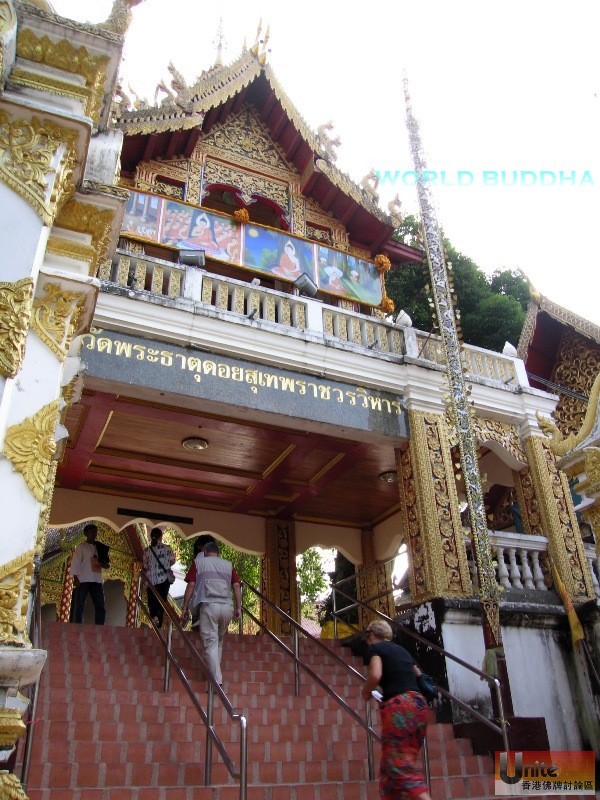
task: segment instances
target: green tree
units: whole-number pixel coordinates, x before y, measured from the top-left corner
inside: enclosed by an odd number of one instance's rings
[[[448,240],[444,240],[445,252],[454,291],[456,307],[460,312],[462,336],[465,343],[494,350],[501,351],[506,341],[517,344],[524,321],[529,298],[529,286],[517,271],[504,269],[487,276],[474,261],[457,250]],[[415,328],[425,331],[437,330],[437,322],[432,304],[428,266],[425,260],[421,265],[411,264],[386,274],[387,293],[394,301],[397,310],[404,309],[411,317]],[[409,214],[395,233],[395,238],[403,243],[421,247],[418,220]]]
[[[312,547],[297,557],[297,575],[300,592],[302,616],[317,621],[318,619],[317,602],[319,598],[328,587],[328,583],[325,577],[323,557],[319,549]]]

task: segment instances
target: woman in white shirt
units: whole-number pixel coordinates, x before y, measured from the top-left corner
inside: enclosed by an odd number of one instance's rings
[[[157,527],[152,529],[150,536],[151,542],[149,547],[145,548],[143,556],[143,566],[149,581],[166,604],[167,601],[172,573],[171,567],[175,562],[175,556],[171,548],[162,542],[163,531]],[[147,595],[149,612],[154,623],[158,628],[162,627],[163,617],[163,608],[151,589],[147,588]]]

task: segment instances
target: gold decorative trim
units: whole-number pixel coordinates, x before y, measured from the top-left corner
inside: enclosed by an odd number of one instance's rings
[[[104,209],[72,199],[62,208],[55,221],[55,227],[92,235],[91,246],[96,254],[91,266],[90,274],[94,273],[98,264],[106,258],[111,238],[111,234],[115,211],[110,209]]]
[[[44,557],[46,537],[49,522],[56,475],[59,461],[53,460],[48,471],[48,475],[41,504],[36,536],[35,550],[35,554],[41,561]]]
[[[94,248],[90,245],[56,236],[50,236],[47,243],[46,252],[60,257],[69,258],[81,261],[91,262],[94,261],[96,254]]]
[[[83,111],[86,116],[91,116],[91,104],[93,99],[90,91],[87,87],[75,84],[46,75],[22,69],[14,69],[10,76],[10,83],[15,85],[33,89],[63,97],[68,97],[79,101],[83,106]]]
[[[5,748],[12,748],[16,742],[26,731],[26,727],[21,717],[21,712],[15,708],[0,707],[0,747]]]
[[[32,329],[57,357],[61,362],[66,358],[72,339],[79,327],[83,313],[86,295],[82,293],[63,290],[60,285],[49,282],[42,286],[46,297],[35,297],[33,304],[33,314],[31,324]]]
[[[573,450],[584,442],[592,433],[596,425],[599,411],[600,389],[600,372],[594,381],[583,422],[578,432],[570,434],[565,437],[555,424],[547,418],[543,417],[540,412],[536,412],[536,417],[543,432],[550,438],[549,445],[556,456],[561,457]]]
[[[532,296],[528,308],[525,323],[519,340],[518,351],[519,357],[525,360],[535,329],[536,317],[542,310],[554,319],[572,328],[578,333],[593,340],[596,344],[600,344],[600,326],[549,300],[535,291],[530,283],[530,292]]]
[[[96,193],[106,195],[122,201],[128,201],[131,192],[128,189],[118,186],[110,184],[103,184],[94,181],[86,180],[83,184],[81,190],[82,192],[91,194]]]
[[[537,435],[524,441],[545,534],[548,539],[548,550],[571,596],[582,598],[591,598],[595,597],[589,570],[566,476],[557,467],[555,458],[548,441]]]
[[[31,576],[33,569],[33,560],[34,552],[31,550],[0,566],[0,645],[21,646],[31,645],[25,633],[26,629],[27,607]]]
[[[77,145],[78,135],[76,131],[59,126],[48,120],[41,121],[35,116],[31,120],[11,119],[5,111],[0,110],[0,179],[25,199],[46,225],[51,225],[58,210],[75,188],[71,181],[74,167],[77,161]],[[59,153],[60,157],[58,165],[54,162]]]
[[[15,377],[19,370],[25,353],[26,338],[32,309],[33,297],[33,280],[29,278],[24,278],[13,283],[0,282],[0,375],[6,378]]]
[[[59,400],[57,399],[42,408],[32,417],[25,418],[21,423],[12,426],[7,429],[2,453],[13,463],[13,469],[21,473],[27,485],[34,496],[39,502],[43,501],[45,487],[48,479],[51,463],[56,451],[55,431],[58,418]]]
[[[98,122],[102,108],[108,65],[111,59],[106,55],[92,56],[84,46],[77,48],[67,39],[63,39],[54,43],[48,36],[37,37],[31,29],[24,28],[19,31],[17,38],[17,55],[25,60],[41,63],[49,67],[82,76],[85,80],[90,96],[87,108],[88,114],[94,121]]]
[[[24,791],[21,783],[16,775],[3,770],[0,773],[0,800],[28,800],[26,793]]]
[[[473,417],[473,430],[478,439],[483,443],[490,441],[494,441],[498,443],[518,461],[523,465],[527,464],[527,459],[521,438],[517,430],[516,426],[496,420],[480,417]]]

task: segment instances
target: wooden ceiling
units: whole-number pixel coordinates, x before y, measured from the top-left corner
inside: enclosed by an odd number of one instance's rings
[[[170,504],[213,510],[368,528],[396,512],[399,503],[398,485],[379,481],[378,474],[395,469],[393,448],[255,422],[249,419],[220,416],[197,409],[182,408],[157,395],[155,400],[86,389],[80,402],[68,410],[66,423],[69,433],[65,456],[57,472],[57,486],[164,503],[166,514]],[[206,449],[190,452],[180,444],[188,437],[202,437],[210,443]]]

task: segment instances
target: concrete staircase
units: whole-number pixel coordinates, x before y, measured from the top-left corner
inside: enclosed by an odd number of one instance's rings
[[[44,647],[50,652],[40,687],[33,752],[27,791],[30,800],[221,800],[237,800],[239,793],[214,747],[211,789],[204,787],[205,730],[177,677],[172,675],[170,693],[163,693],[164,651],[151,630],[51,623],[44,626]],[[233,706],[248,719],[248,800],[368,800],[378,796],[377,782],[367,781],[366,734],[314,682],[302,675],[300,697],[294,697],[293,663],[267,637],[230,635],[226,640],[223,660],[224,688]],[[433,798],[481,800],[493,797],[492,759],[473,755],[468,741],[455,739],[451,725],[434,724],[433,714],[428,730]],[[302,658],[360,714],[363,709],[358,686],[310,641],[301,640]],[[239,726],[233,725],[216,699],[214,720],[217,733],[228,745],[230,757],[239,765]],[[182,644],[178,650],[185,673],[203,702],[206,697],[206,682],[195,670]],[[344,659],[352,658],[348,651],[331,645]],[[378,766],[380,750],[376,747],[375,759]]]

